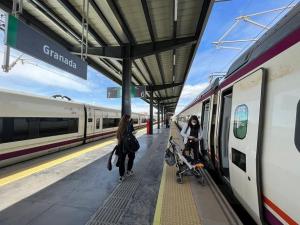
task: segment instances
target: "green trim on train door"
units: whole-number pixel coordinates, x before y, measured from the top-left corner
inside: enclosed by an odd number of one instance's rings
[[[16,47],[17,37],[18,23],[19,23],[17,18],[11,15],[10,14],[8,20],[7,37],[7,42],[6,44],[10,46],[15,48]]]

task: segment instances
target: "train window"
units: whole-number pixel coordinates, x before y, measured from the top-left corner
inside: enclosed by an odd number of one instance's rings
[[[246,154],[243,153],[233,148],[232,149],[232,162],[241,169],[246,172]]]
[[[58,135],[78,132],[78,118],[0,118],[0,143],[5,143],[24,140],[45,137]],[[2,132],[5,128],[6,132]]]
[[[133,119],[133,124],[138,124],[138,119]]]
[[[115,127],[117,127],[119,123],[120,119],[118,118],[103,118],[103,129]]]
[[[142,118],[142,123],[146,123],[146,118]]]
[[[3,137],[3,118],[0,118],[0,143],[2,143]]]
[[[294,141],[296,146],[299,152],[300,150],[300,100],[297,105],[296,121],[295,132]]]
[[[248,107],[244,104],[236,107],[234,115],[234,126],[233,128],[234,136],[239,139],[243,139],[245,138],[247,133],[248,117]]]
[[[100,129],[100,118],[97,118],[96,121],[96,129]]]
[[[78,131],[78,119],[76,118],[70,118],[66,120],[70,121],[69,122],[69,128],[68,133],[77,133]]]
[[[78,119],[74,118],[40,118],[39,129],[39,136],[41,137],[45,137],[57,135],[72,133],[74,133],[78,132]]]
[[[14,122],[13,129],[14,130],[13,135],[13,140],[16,141],[21,140],[25,140],[29,138],[29,119],[25,118],[14,118]]]

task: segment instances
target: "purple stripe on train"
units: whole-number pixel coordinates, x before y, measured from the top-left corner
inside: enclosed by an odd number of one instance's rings
[[[269,224],[276,225],[283,225],[283,223],[274,215],[265,207],[264,210],[264,216],[266,220]]]

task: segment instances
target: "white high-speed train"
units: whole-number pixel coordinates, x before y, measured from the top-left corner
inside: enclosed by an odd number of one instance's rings
[[[115,134],[121,115],[119,110],[112,109],[50,98],[40,97],[8,91],[0,90],[0,167],[9,165],[18,162],[68,148],[76,146],[110,136]],[[139,128],[146,125],[147,116],[142,114],[132,113],[132,117],[135,127]]]
[[[197,115],[201,121],[204,132],[204,138],[201,150],[207,151],[209,159],[224,180],[232,189],[233,193],[258,224],[300,224],[300,42],[300,7],[299,2],[290,12],[232,64],[225,78],[220,81],[216,80],[188,106],[182,112],[178,114],[176,119],[179,126],[186,122],[191,115]]]

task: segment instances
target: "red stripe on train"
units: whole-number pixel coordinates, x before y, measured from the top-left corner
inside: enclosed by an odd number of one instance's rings
[[[267,205],[274,211],[283,219],[290,225],[298,225],[298,223],[294,220],[282,210],[269,199],[265,196],[263,196],[263,200],[266,205]]]

